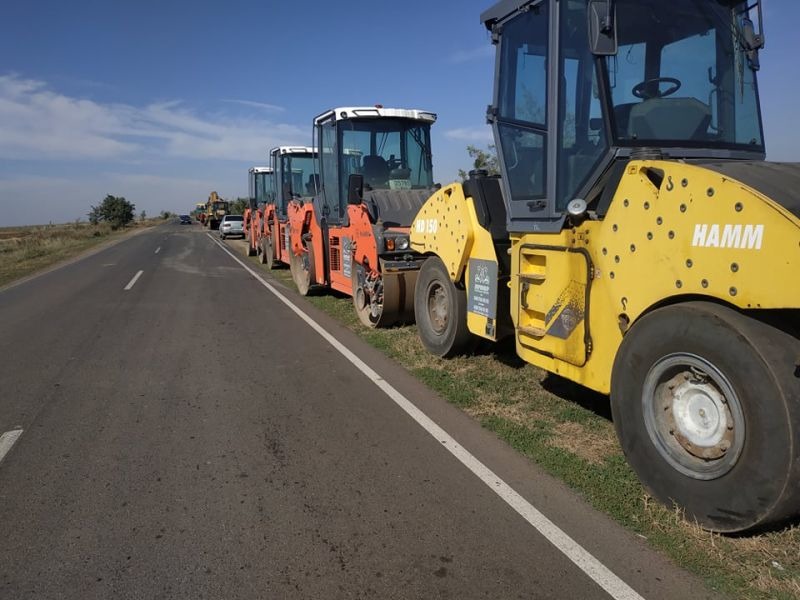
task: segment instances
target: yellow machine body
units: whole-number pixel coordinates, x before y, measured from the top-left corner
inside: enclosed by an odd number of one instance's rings
[[[496,291],[498,284],[498,260],[491,235],[479,222],[473,200],[465,195],[463,185],[456,183],[444,187],[432,195],[420,209],[411,227],[410,247],[421,254],[438,256],[444,263],[453,282],[471,281],[486,297],[492,288]],[[486,306],[487,303],[480,303],[467,312],[467,326],[473,334],[495,341],[497,335],[495,311],[508,311],[506,306]],[[485,267],[494,264],[494,269]]]
[[[673,161],[630,161],[603,220],[586,220],[577,226],[554,234],[512,235],[511,315],[516,329],[517,352],[524,360],[606,394],[610,391],[611,369],[624,333],[648,310],[685,299],[718,301],[742,309],[800,308],[800,220],[779,205],[744,184],[707,169]]]
[[[746,310],[800,308],[800,219],[751,187],[709,169],[675,161],[630,161],[603,220],[585,219],[579,224],[556,233],[511,234],[510,306],[497,306],[498,311],[510,310],[519,356],[530,363],[604,393],[610,392],[611,370],[624,334],[641,316],[656,307],[685,300],[707,299]],[[441,258],[454,283],[474,282],[473,265],[499,262],[490,233],[480,225],[472,198],[465,196],[462,184],[451,184],[436,192],[421,209],[413,223],[410,242],[412,249]],[[476,335],[494,340],[494,328],[488,327],[486,313],[471,306],[467,316],[469,330]],[[498,285],[495,267],[492,285]],[[468,295],[475,289],[466,284]]]

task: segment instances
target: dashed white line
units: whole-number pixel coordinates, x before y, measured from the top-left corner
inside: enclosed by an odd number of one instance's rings
[[[22,434],[24,430],[20,429],[16,429],[3,433],[0,437],[0,464]]]
[[[158,247],[157,247],[154,253],[154,254],[158,254],[160,252],[161,248],[160,246]]]
[[[134,276],[129,283],[125,286],[124,291],[128,291],[133,288],[133,287],[139,278],[143,273],[142,269],[141,271],[140,269]]]
[[[615,600],[645,600],[639,594],[525,499],[509,485],[464,448],[451,436],[338,340],[279,291],[208,233],[209,238],[313,329],[359,370],[456,458],[521,516],[554,546]]]

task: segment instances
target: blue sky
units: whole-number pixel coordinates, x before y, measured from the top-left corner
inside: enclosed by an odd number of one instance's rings
[[[11,0],[0,5],[0,226],[70,221],[83,216],[108,193],[125,197],[152,215],[164,210],[187,212],[213,189],[228,198],[247,195],[247,168],[266,162],[268,149],[278,144],[311,144],[311,118],[333,106],[373,104],[431,110],[440,116],[433,128],[434,178],[444,183],[456,178],[458,169],[468,166],[466,144],[486,145],[492,138],[484,116],[492,91],[493,49],[478,17],[492,0],[291,2],[142,0],[122,2],[102,0]],[[795,111],[800,95],[799,41],[800,4],[794,0],[765,0],[767,48],[762,52],[761,89],[769,160],[800,161],[800,129]]]

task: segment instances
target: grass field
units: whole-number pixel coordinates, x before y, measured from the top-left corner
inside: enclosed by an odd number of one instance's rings
[[[82,222],[66,224],[0,228],[0,287],[26,276],[42,270],[64,260],[75,256],[105,241],[124,234],[134,228],[153,225],[156,221],[148,221],[129,225],[125,230],[113,231],[108,224],[91,225]]]
[[[736,599],[785,600],[800,598],[800,530],[796,527],[749,537],[736,537],[711,534],[684,520],[679,513],[666,509],[648,496],[625,461],[611,424],[609,399],[523,362],[516,355],[512,344],[483,347],[475,356],[444,360],[429,355],[422,345],[413,326],[379,330],[366,329],[357,319],[350,299],[331,295],[318,295],[307,299],[352,329],[372,345],[398,362],[419,379],[550,473],[564,481],[596,508],[604,512],[669,556],[679,565],[700,576],[711,588]],[[289,287],[295,288],[287,269],[268,272]]]

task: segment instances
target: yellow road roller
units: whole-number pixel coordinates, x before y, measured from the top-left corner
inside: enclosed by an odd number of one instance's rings
[[[651,494],[711,531],[740,532],[778,526],[800,512],[800,165],[766,162],[756,74],[763,41],[760,3],[722,0],[503,0],[481,15],[497,51],[494,94],[487,113],[498,151],[499,177],[475,170],[465,182],[445,186],[428,199],[412,225],[411,248],[425,255],[415,290],[415,315],[420,337],[428,350],[442,357],[466,352],[477,337],[492,339],[513,334],[518,355],[530,363],[610,396],[614,425],[627,459]]]

